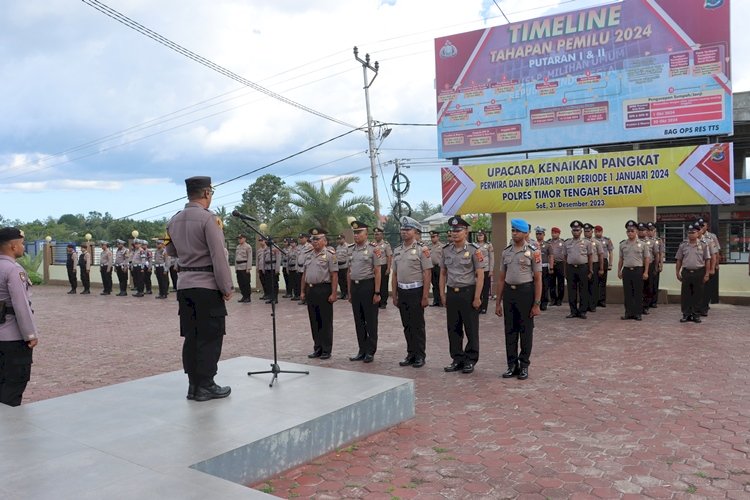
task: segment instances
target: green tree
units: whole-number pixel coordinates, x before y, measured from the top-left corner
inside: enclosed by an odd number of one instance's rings
[[[347,217],[357,214],[363,215],[363,210],[372,205],[372,198],[368,196],[353,196],[347,199],[343,199],[354,192],[351,184],[356,183],[359,179],[355,177],[342,177],[335,182],[327,192],[322,182],[319,187],[312,183],[304,181],[297,182],[290,192],[295,196],[289,202],[299,209],[284,221],[275,221],[279,225],[283,224],[287,230],[303,230],[311,227],[318,226],[328,230],[330,234],[336,234],[342,231],[348,226]]]
[[[272,221],[283,220],[293,214],[290,205],[290,193],[289,189],[281,178],[272,174],[266,174],[256,179],[243,193],[241,204],[234,207],[238,211],[255,217],[260,222],[270,223],[273,232],[277,229]],[[231,217],[225,220],[225,233],[229,241],[234,241],[238,233],[247,233],[248,229],[240,220]]]

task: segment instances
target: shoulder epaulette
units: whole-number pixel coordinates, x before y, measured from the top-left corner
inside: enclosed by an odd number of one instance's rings
[[[378,246],[378,244],[372,241],[371,242],[370,240],[369,245],[374,247]]]
[[[332,247],[328,246],[330,247],[326,247],[326,249],[327,249],[329,253],[334,254],[336,253],[336,250]]]
[[[473,243],[470,243],[469,245],[474,247],[475,249],[479,249],[479,246],[475,243],[471,242]]]
[[[512,247],[512,243],[510,244],[503,249],[506,250]]]
[[[352,248],[356,246],[355,245],[353,242],[352,244],[348,244],[347,246],[348,248]]]
[[[447,243],[443,245],[442,248],[444,249],[450,246],[451,244],[452,243]]]

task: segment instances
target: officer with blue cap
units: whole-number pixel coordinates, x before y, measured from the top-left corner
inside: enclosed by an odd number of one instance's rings
[[[512,243],[503,252],[498,277],[497,289],[496,316],[505,318],[504,325],[505,329],[506,351],[508,370],[501,376],[505,378],[516,376],[521,380],[527,379],[533,340],[534,316],[541,314],[542,275],[542,257],[538,248],[527,241],[529,225],[524,219],[511,219]]]

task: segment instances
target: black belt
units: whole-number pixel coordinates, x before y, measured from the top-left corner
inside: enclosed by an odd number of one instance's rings
[[[694,273],[700,271],[704,271],[705,269],[705,267],[702,267],[694,269],[682,268],[682,270],[687,271],[691,273]]]
[[[194,267],[187,267],[179,266],[179,270],[180,272],[184,271],[193,272],[213,272],[214,269],[212,265],[208,265],[210,266]]]
[[[569,264],[571,263],[567,264],[574,268],[582,267],[583,266],[584,266],[588,264]]]
[[[247,261],[236,261],[235,264],[242,264],[247,263]]]
[[[477,285],[468,285],[470,286],[458,287],[448,287],[449,289],[455,293],[459,293],[463,291],[466,291],[470,289],[475,289]]]
[[[369,278],[361,279],[357,280],[353,279],[350,281],[354,284],[363,284],[370,281],[374,280],[374,276],[373,278]]]
[[[329,282],[323,282],[321,283],[308,283],[306,284],[310,287],[320,287],[325,285],[329,286],[332,284]]]
[[[533,283],[534,282],[530,282],[518,284],[510,284],[506,282],[505,286],[510,288],[510,289],[514,290],[522,288],[530,288]]]
[[[643,266],[637,266],[633,267],[626,267],[629,271],[639,270],[643,268]]]
[[[6,306],[5,309],[5,314],[8,315],[15,315],[15,312],[12,306]]]

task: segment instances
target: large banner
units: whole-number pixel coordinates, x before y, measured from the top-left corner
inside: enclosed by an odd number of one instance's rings
[[[627,0],[617,3],[435,39],[438,141],[439,157],[451,158],[680,137],[732,134],[732,99],[730,73],[730,0]]]
[[[567,209],[612,208],[655,206],[734,204],[733,143],[718,144],[539,159],[533,159],[494,163],[476,166],[450,166],[442,169],[443,213],[450,215],[464,213],[494,213]]]

